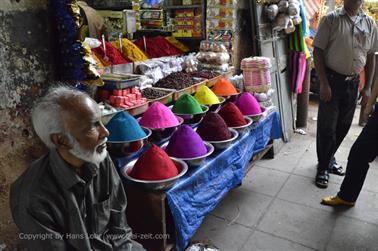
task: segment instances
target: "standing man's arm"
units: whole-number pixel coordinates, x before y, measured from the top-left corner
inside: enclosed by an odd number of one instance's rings
[[[367,59],[365,67],[366,82],[364,87],[361,92],[362,96],[362,101],[364,102],[360,105],[365,105],[367,102],[369,98],[370,94],[370,88],[371,88],[374,75],[375,65],[375,57],[374,53],[372,53],[367,55]]]
[[[317,73],[320,84],[320,98],[325,101],[327,102],[331,100],[332,96],[332,94],[326,74],[326,68],[325,63],[324,52],[321,48],[314,47],[314,60],[316,72]]]
[[[320,83],[320,95],[321,99],[327,102],[331,100],[332,96],[331,88],[330,88],[326,74],[326,68],[325,51],[328,46],[330,38],[331,32],[332,16],[328,15],[323,17],[319,24],[317,32],[313,42],[314,50],[314,60],[316,72],[318,76]]]
[[[378,96],[378,77],[373,85],[373,87],[371,95],[367,103],[364,111],[364,115],[367,117],[369,117],[369,116],[373,111],[374,104],[376,103]]]

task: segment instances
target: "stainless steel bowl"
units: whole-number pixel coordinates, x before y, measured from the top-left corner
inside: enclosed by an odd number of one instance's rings
[[[146,135],[145,137],[132,141],[108,141],[107,144],[107,149],[110,155],[114,157],[126,157],[137,152],[142,149],[146,142],[145,141],[150,137],[152,133],[150,129],[145,128],[141,128],[145,131]]]
[[[215,148],[217,150],[221,150],[225,149],[238,138],[239,134],[235,129],[229,128],[230,133],[231,131],[232,137],[230,139],[222,141],[205,141],[208,143],[212,144]]]
[[[234,129],[240,134],[248,131],[249,127],[253,122],[253,120],[247,116],[245,116],[244,119],[246,120],[247,124],[242,126],[236,127],[228,127]]]
[[[188,164],[188,165],[192,167],[195,166],[200,166],[208,156],[210,156],[214,151],[214,146],[209,143],[205,142],[204,143],[207,149],[207,153],[205,155],[193,158],[185,158],[173,157],[184,161]],[[169,142],[164,143],[161,148],[162,148],[164,151],[169,143]]]
[[[209,110],[209,107],[204,105],[201,105],[202,111],[203,111],[202,113],[192,114],[186,114],[174,113],[175,115],[180,117],[184,119],[184,124],[191,124],[189,125],[200,123],[203,118]]]
[[[148,129],[152,131],[151,137],[149,137],[149,141],[152,143],[158,143],[165,140],[169,139],[179,126],[184,123],[184,121],[181,117],[177,116],[175,117],[179,120],[179,124],[176,126],[164,128],[155,129],[153,128],[147,128],[142,126],[142,128],[144,128]],[[138,120],[139,122],[139,119]]]
[[[208,105],[207,106],[209,107],[209,111],[214,112],[218,112],[223,104],[225,103],[226,99],[223,97],[219,97],[218,95],[218,98],[220,102],[216,104]]]
[[[143,189],[152,191],[161,190],[166,190],[172,187],[180,177],[184,176],[188,169],[188,165],[183,161],[175,158],[171,158],[175,164],[178,169],[179,174],[175,177],[163,180],[151,181],[141,180],[133,178],[134,177],[129,176],[129,172],[134,166],[137,160],[132,161],[127,164],[123,169],[122,171],[122,175],[126,178],[127,182],[131,184],[139,187]]]

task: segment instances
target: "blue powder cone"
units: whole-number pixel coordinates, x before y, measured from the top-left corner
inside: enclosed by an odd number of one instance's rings
[[[126,142],[139,140],[147,136],[146,134],[140,126],[135,118],[130,115],[126,112],[122,111],[124,112],[120,112],[113,117],[106,126],[109,132],[108,142]]]

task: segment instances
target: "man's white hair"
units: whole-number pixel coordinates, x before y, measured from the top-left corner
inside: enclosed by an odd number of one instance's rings
[[[51,140],[51,134],[62,133],[67,134],[67,132],[62,119],[62,110],[64,109],[62,106],[62,101],[66,99],[71,99],[77,97],[84,96],[89,97],[87,94],[71,87],[62,85],[50,88],[45,96],[41,98],[39,102],[34,106],[32,113],[32,121],[35,132],[48,148],[55,148],[54,144]]]

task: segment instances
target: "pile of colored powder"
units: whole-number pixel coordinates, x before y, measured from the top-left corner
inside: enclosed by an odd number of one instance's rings
[[[177,126],[179,125],[179,121],[169,108],[167,107],[163,104],[159,102],[154,102],[143,115],[139,122],[140,125],[147,128],[156,129],[172,127]]]
[[[212,89],[213,92],[217,95],[221,96],[225,96],[234,95],[238,93],[236,89],[232,83],[228,80],[224,78],[220,78],[222,79],[217,80],[215,84]]]
[[[208,112],[210,113],[207,113],[197,130],[197,132],[201,137],[203,140],[208,141],[221,141],[225,140],[230,139],[232,135],[231,134],[228,128],[226,123],[222,118],[221,116],[216,113],[212,112]]]
[[[195,98],[188,94],[184,94],[178,99],[172,109],[173,112],[177,114],[196,114],[203,113],[201,106]]]
[[[129,40],[125,38],[123,38],[121,44],[122,42],[122,50],[121,50],[119,45],[119,41],[112,42],[112,45],[118,49],[120,51],[122,51],[123,56],[133,62],[139,61],[143,61],[148,60],[148,58],[144,52],[139,49],[136,45]]]
[[[137,161],[129,174],[133,178],[141,180],[147,180],[152,181],[168,179],[174,177],[178,175],[178,171],[176,165],[162,149],[153,144],[151,148],[142,155]]]
[[[189,47],[188,47],[182,43],[173,36],[168,36],[164,38],[167,40],[167,41],[178,49],[185,53],[189,52],[190,51]]]
[[[134,42],[135,46],[136,45],[145,53],[151,58],[157,58],[167,56],[171,56],[183,54],[183,52],[168,42],[165,38],[161,36],[151,38],[143,37]]]
[[[220,103],[219,99],[215,94],[215,93],[211,91],[206,85],[200,87],[200,88],[194,96],[200,104],[207,105],[219,104]]]
[[[99,47],[92,49],[92,50],[100,60],[101,61],[103,65],[112,65],[125,64],[129,63],[117,49],[109,42],[105,42],[106,50],[106,58],[104,48],[102,43],[100,47]]]
[[[140,126],[135,118],[130,115],[126,112],[122,111],[115,115],[109,122],[106,126],[109,132],[108,142],[124,142],[135,141],[140,139],[146,137],[146,134]]]
[[[186,125],[182,125],[173,135],[170,140],[165,150],[169,156],[181,158],[193,158],[205,155],[207,153],[207,149],[204,143],[201,138],[190,126]]]
[[[242,94],[237,101],[236,104],[241,111],[244,115],[254,115],[262,113],[261,108],[258,102],[254,96],[248,92],[246,92]]]
[[[224,106],[223,106],[221,110],[218,113],[224,120],[226,123],[228,127],[239,127],[247,124],[244,117],[242,113],[239,109],[234,103],[230,102],[229,102]]]

